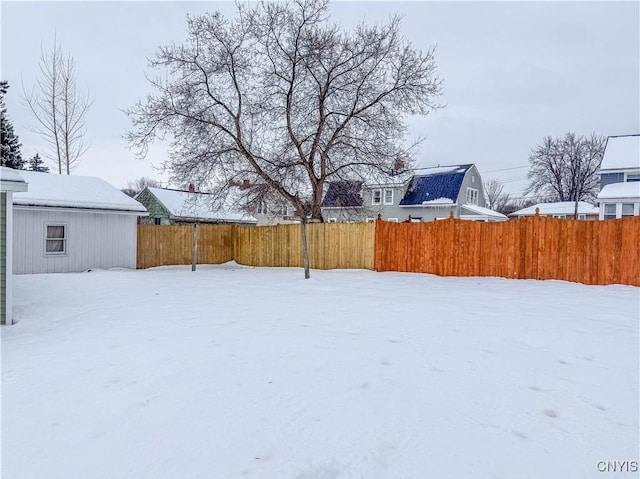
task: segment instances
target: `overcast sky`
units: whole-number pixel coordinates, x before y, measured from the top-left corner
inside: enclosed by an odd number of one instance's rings
[[[444,93],[440,100],[446,107],[425,118],[409,120],[411,135],[428,137],[416,157],[420,166],[476,163],[484,180],[495,177],[505,182],[507,191],[518,193],[526,184],[528,152],[547,135],[560,136],[569,131],[584,134],[620,135],[640,132],[640,2],[618,2],[341,2],[331,5],[332,17],[348,28],[358,21],[386,19],[391,13],[404,14],[403,32],[419,49],[438,44],[436,57],[440,75],[444,80]],[[190,3],[186,2],[11,2],[1,1],[1,78],[9,81],[11,87],[6,98],[8,113],[23,144],[23,158],[45,150],[40,138],[28,130],[34,119],[20,101],[21,80],[27,86],[34,84],[41,48],[51,47],[55,32],[64,49],[75,58],[79,86],[89,89],[95,101],[87,118],[87,136],[92,146],[82,159],[76,174],[99,176],[119,187],[143,175],[165,180],[167,176],[154,170],[167,157],[164,144],[153,148],[146,160],[137,160],[122,138],[131,123],[122,111],[150,92],[145,76],[147,61],[161,45],[184,40],[186,14],[217,10],[233,16],[235,5],[229,2]]]

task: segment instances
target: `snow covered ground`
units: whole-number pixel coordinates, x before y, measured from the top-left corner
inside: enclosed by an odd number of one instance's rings
[[[576,478],[637,477],[631,472],[602,474],[600,461],[638,461],[639,431],[639,337],[640,289],[623,286],[594,287],[562,282],[484,278],[442,278],[428,275],[358,271],[315,271],[307,282],[299,269],[243,268],[230,264],[216,267],[169,267],[140,271],[98,271],[76,274],[16,276],[15,281],[15,314],[20,323],[2,329],[2,477],[14,479],[199,479],[204,478],[317,479]]]

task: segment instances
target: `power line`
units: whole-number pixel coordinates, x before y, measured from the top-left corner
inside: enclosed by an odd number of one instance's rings
[[[483,171],[483,173],[488,173],[504,171],[513,170],[518,169],[529,168],[529,165],[523,165],[525,166],[520,166],[507,168],[492,170]]]

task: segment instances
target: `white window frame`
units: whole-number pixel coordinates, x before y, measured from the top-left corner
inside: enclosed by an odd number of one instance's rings
[[[260,202],[258,206],[257,213],[266,215],[269,214],[269,210],[267,205],[265,201],[260,201]]]
[[[368,217],[366,217],[365,221],[368,223],[375,222],[376,220],[376,218]]]
[[[373,189],[372,192],[372,205],[381,205],[382,203],[383,196],[382,195],[382,190],[380,189]],[[376,193],[378,197],[376,202]]]
[[[384,205],[393,205],[394,197],[394,190],[389,188],[387,188],[383,190],[383,194],[382,196]],[[390,193],[390,199],[388,202],[387,197],[387,193]]]
[[[46,222],[44,229],[44,256],[49,257],[53,257],[68,256],[68,223],[56,222]],[[63,245],[63,252],[51,252],[47,251],[47,245],[49,241],[62,241]],[[48,238],[48,227],[54,227],[63,227],[63,238]]]
[[[578,214],[578,220],[586,220],[586,214]]]
[[[422,223],[422,217],[412,217],[411,219],[411,223]]]
[[[474,205],[478,205],[479,190],[476,188],[467,187],[466,194],[466,203],[469,204]]]
[[[332,218],[328,218],[327,222],[330,223],[337,223],[337,218],[330,217]]]
[[[283,216],[284,217],[289,216],[289,205],[285,203],[286,204],[282,204],[278,205],[277,212],[279,216]]]
[[[551,216],[554,218],[561,219],[566,219],[566,215],[564,214],[555,214]]]
[[[614,219],[618,218],[617,212],[618,208],[616,203],[604,203],[603,206],[603,219]],[[614,210],[613,214],[611,213],[607,213],[607,206],[611,206]]]
[[[640,181],[640,173],[626,173],[625,176],[625,182],[635,182]]]
[[[391,222],[395,222],[398,223],[399,221],[399,219],[397,218],[389,218],[385,221]]]
[[[627,202],[628,203],[622,202],[620,208],[620,216],[621,218],[625,217],[634,216],[635,214],[635,205],[636,204]],[[631,206],[631,213],[629,214],[624,214],[624,205]]]

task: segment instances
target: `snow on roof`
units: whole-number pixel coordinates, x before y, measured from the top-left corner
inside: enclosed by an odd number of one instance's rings
[[[465,164],[463,165],[459,165],[441,166],[435,167],[417,168],[416,171],[421,171],[420,175],[426,175],[446,173],[465,173],[473,165],[469,164]]]
[[[629,136],[611,137],[608,138],[606,147],[600,169],[603,170],[616,170],[623,169],[640,168],[640,135],[627,135]]]
[[[498,219],[502,219],[506,220],[507,216],[503,214],[493,210],[479,206],[475,205],[467,204],[463,204],[462,207],[467,210],[480,215]]]
[[[4,167],[0,167],[0,191],[17,192],[22,192],[27,191],[28,187],[27,183],[24,180],[17,171],[10,168]]]
[[[146,209],[139,203],[116,188],[99,178],[93,177],[24,171],[20,171],[19,175],[28,183],[28,191],[15,194],[13,203],[17,205],[93,209],[146,213]]]
[[[0,167],[0,181],[19,182],[24,183],[24,180],[16,170],[6,167]]]
[[[157,198],[173,217],[193,220],[226,221],[234,222],[257,223],[257,221],[254,217],[240,212],[219,210],[214,210],[212,206],[212,201],[210,195],[206,193],[148,187],[148,190]]]
[[[565,215],[574,214],[575,210],[575,202],[570,201],[568,202],[540,203],[514,212],[508,215],[512,217],[523,216],[531,216],[535,215],[535,211],[538,207],[540,215]],[[578,214],[596,215],[600,212],[598,208],[586,202],[578,202]]]
[[[614,183],[606,185],[601,191],[598,196],[598,199],[628,198],[640,198],[640,182],[626,182],[624,183]]]

